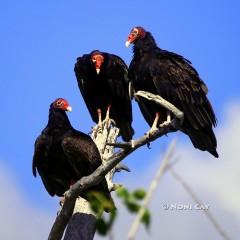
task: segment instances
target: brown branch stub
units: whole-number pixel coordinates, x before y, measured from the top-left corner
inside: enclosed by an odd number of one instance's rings
[[[99,139],[100,143],[95,142],[99,148],[100,145],[100,152],[104,153],[103,149],[107,149],[108,152],[103,157],[103,164],[96,169],[91,175],[82,178],[75,183],[67,192],[65,196],[65,200],[62,209],[56,219],[50,232],[48,240],[61,240],[65,229],[71,217],[73,212],[76,199],[80,194],[88,188],[99,183],[105,176],[105,175],[109,173],[110,177],[113,175],[111,171],[126,157],[134,151],[140,147],[147,144],[168,133],[176,131],[179,129],[183,120],[183,113],[174,106],[159,96],[146,92],[140,91],[135,94],[146,98],[159,104],[163,106],[171,112],[175,116],[170,123],[151,133],[151,135],[145,135],[134,141],[134,146],[131,141],[129,142],[123,143],[124,147],[119,150],[118,152],[114,152],[114,143],[116,143],[116,136],[111,140],[108,139],[109,133],[113,130],[116,134],[116,129],[110,126],[106,132],[105,140]]]

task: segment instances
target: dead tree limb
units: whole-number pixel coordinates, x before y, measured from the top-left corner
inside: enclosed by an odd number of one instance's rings
[[[156,174],[151,183],[148,190],[146,195],[144,199],[141,207],[138,212],[136,217],[131,226],[128,235],[128,240],[134,240],[136,236],[136,234],[142,218],[144,214],[146,209],[147,209],[152,197],[156,190],[161,178],[166,170],[168,170],[167,168],[174,152],[175,147],[176,143],[176,139],[171,142],[171,143],[168,147],[168,148],[162,160],[159,168],[156,173]]]
[[[174,116],[170,123],[166,125],[151,133],[151,135],[145,135],[134,141],[134,147],[132,142],[120,143],[120,145],[125,147],[116,152],[103,164],[96,169],[90,176],[84,177],[79,180],[66,192],[65,196],[65,200],[62,208],[53,225],[48,238],[50,240],[61,240],[65,229],[73,213],[74,207],[76,200],[80,194],[90,187],[95,185],[99,183],[105,176],[109,172],[115,167],[126,157],[134,151],[140,147],[151,142],[164,135],[168,133],[177,131],[180,127],[183,119],[183,113],[178,109],[174,106],[165,100],[156,95],[141,91],[140,91],[135,94],[142,97],[151,98],[148,100],[153,100],[161,105],[171,112]],[[112,143],[108,145],[113,145]]]
[[[172,166],[169,166],[169,170],[172,176],[181,184],[188,194],[189,194],[196,204],[203,206],[204,205],[203,203],[197,196],[193,191],[186,181],[174,170]],[[203,212],[209,220],[215,229],[224,240],[231,240],[231,239],[225,232],[221,227],[210,211],[211,210],[207,209],[203,211]]]

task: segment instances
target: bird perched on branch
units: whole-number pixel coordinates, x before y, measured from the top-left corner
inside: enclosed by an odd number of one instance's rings
[[[191,62],[178,54],[164,50],[158,47],[151,33],[140,27],[134,27],[131,31],[126,42],[127,48],[130,44],[134,44],[133,49],[134,55],[129,67],[129,76],[133,86],[134,91],[142,90],[159,95],[180,109],[184,114],[184,121],[180,130],[189,136],[195,148],[209,152],[216,157],[219,157],[216,150],[217,142],[212,127],[216,125],[216,118],[211,105],[206,95],[208,90],[204,82],[200,78],[198,73],[191,64]],[[171,118],[171,114],[167,110],[160,106],[139,96],[138,103],[141,111],[147,123],[151,126],[150,133],[160,126],[162,126],[170,122]]]
[[[67,115],[65,111],[71,111],[71,107],[65,99],[57,98],[50,106],[48,123],[40,135],[36,140],[32,166],[33,175],[36,177],[38,172],[47,191],[52,196],[56,195],[59,196],[63,196],[64,194],[70,187],[74,183],[84,176],[90,175],[95,169],[101,165],[102,161],[97,147],[91,138],[87,135],[74,129],[71,125]],[[108,200],[112,201],[105,178],[102,182],[86,191],[95,190],[102,192]],[[82,197],[87,198],[85,192]]]
[[[133,128],[131,127],[132,119],[132,111],[131,100],[129,92],[128,68],[122,59],[115,55],[96,50],[88,54],[86,54],[78,58],[74,68],[79,88],[93,121],[97,123],[100,128],[102,125],[102,120],[107,121],[113,120],[118,128],[120,128],[120,134],[125,142],[132,139],[134,132]]]

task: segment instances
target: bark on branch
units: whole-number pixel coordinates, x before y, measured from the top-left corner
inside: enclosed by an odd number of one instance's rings
[[[65,229],[73,213],[76,200],[80,194],[90,187],[95,185],[99,183],[105,176],[108,173],[122,161],[126,157],[134,151],[140,147],[151,142],[164,135],[168,133],[176,131],[180,128],[183,118],[183,113],[173,105],[168,102],[162,98],[156,95],[147,92],[139,91],[135,95],[139,96],[144,97],[159,104],[164,107],[171,112],[174,116],[170,123],[166,125],[151,133],[151,135],[145,135],[134,141],[134,145],[132,142],[119,143],[122,147],[119,151],[110,156],[107,160],[90,175],[82,178],[78,181],[66,192],[65,196],[65,200],[62,208],[53,225],[48,238],[50,240],[61,240]],[[110,142],[109,146],[113,148],[114,143]]]

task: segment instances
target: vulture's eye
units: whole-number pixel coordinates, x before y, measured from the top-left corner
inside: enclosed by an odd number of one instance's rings
[[[60,101],[56,101],[58,102],[56,103],[58,106],[62,105],[62,101],[58,100]]]
[[[137,34],[138,36],[138,31],[136,30],[135,30],[131,33],[136,36]]]

